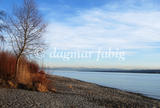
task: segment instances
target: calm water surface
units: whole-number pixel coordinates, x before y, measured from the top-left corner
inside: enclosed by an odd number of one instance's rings
[[[160,74],[153,74],[135,73],[120,73],[102,72],[86,72],[68,71],[60,71],[46,70],[51,74],[56,75],[73,78],[85,81],[94,83],[105,86],[116,88],[123,90],[139,93],[140,93],[146,96],[155,98],[160,99]]]

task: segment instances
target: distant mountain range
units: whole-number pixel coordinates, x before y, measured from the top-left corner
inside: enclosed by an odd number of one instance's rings
[[[68,71],[76,71],[87,72],[85,71],[90,72],[113,72],[128,73],[155,73],[160,74],[160,70],[156,69],[123,69],[109,68],[105,69],[107,68],[73,68],[64,67],[60,68],[45,68],[46,70],[50,69],[48,70],[53,70],[57,71],[55,70]]]

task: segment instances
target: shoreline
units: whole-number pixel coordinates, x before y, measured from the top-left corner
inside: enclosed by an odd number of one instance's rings
[[[160,100],[155,99],[147,97],[141,94],[124,91],[118,89],[107,87],[92,83],[90,83],[79,80],[53,75],[47,75],[47,78],[52,81],[51,82],[49,86],[50,88],[55,90],[55,92],[49,92],[43,93],[41,92],[31,91],[19,89],[12,89],[0,88],[0,107],[7,108],[15,108],[13,107],[20,108],[29,108],[27,107],[34,108],[36,107],[41,108],[129,108],[159,108],[160,106]]]
[[[146,96],[140,93],[130,92],[132,91],[127,91],[115,88],[105,86],[94,83],[84,81],[72,78],[65,77],[61,76],[53,75],[49,75],[52,77],[56,77],[54,78],[58,77],[66,80],[70,80],[73,81],[72,84],[75,80],[75,82],[79,82],[83,84],[89,84],[89,85],[97,87],[97,89],[107,89],[111,91],[114,91],[115,93],[115,94],[120,92],[120,93],[124,94],[122,93],[129,95],[133,95],[133,98],[135,96],[136,97],[137,96],[141,98],[143,101],[143,99],[146,100],[147,99],[148,100],[152,100],[160,102],[160,100],[158,99]],[[158,104],[158,107],[160,107],[160,104]]]
[[[106,86],[101,85],[94,83],[92,84],[96,84],[96,85],[101,87],[114,89],[119,90],[130,93],[137,95],[139,95],[143,97],[155,100],[160,101],[160,99],[152,97],[149,96],[142,93],[134,92],[127,90],[125,90],[117,88]],[[87,82],[90,83],[92,82]]]
[[[118,90],[129,93],[141,96],[145,98],[151,99],[155,100],[160,101],[160,99],[151,97],[146,95],[142,93],[134,92],[127,90],[125,90],[117,88],[106,86],[105,86],[95,83],[85,81],[73,78],[66,77],[62,76],[54,75],[48,75],[50,76],[63,77],[65,79],[71,79],[76,80],[81,82],[88,83],[95,85],[96,85],[102,88],[106,88]]]
[[[135,93],[135,94],[139,94],[149,98],[152,98],[152,99],[157,99],[157,100],[160,100],[160,97],[159,94],[155,94],[154,92],[153,94],[149,93],[150,91],[145,91],[145,88],[144,91],[143,90],[138,91],[139,89],[134,89],[133,87],[132,89],[124,89],[124,88],[127,88],[127,86],[123,88],[119,86],[116,88],[116,86],[114,85],[112,86],[110,83],[111,86],[109,86],[106,84],[102,82],[99,83],[100,80],[98,80],[98,82],[93,80],[86,80],[82,78],[81,77],[80,78],[76,76],[76,77],[71,77],[72,74],[66,75],[63,76],[63,74],[54,74],[54,72],[53,73],[50,73],[50,75],[60,75],[61,77],[64,77],[64,78],[71,78],[71,79],[76,79],[76,80],[83,81],[83,82],[87,82],[87,83],[93,83],[93,84],[96,84],[103,87],[113,88],[113,89],[118,89],[118,90],[121,90],[126,92]],[[79,73],[83,73],[83,71],[78,71]],[[74,73],[77,73],[75,71],[73,71]],[[75,78],[77,77],[78,79]],[[62,71],[63,73],[64,71]],[[114,72],[112,74],[114,74]],[[116,72],[115,74],[117,74]],[[135,74],[137,74],[136,72]],[[138,73],[141,74],[141,73]],[[141,86],[138,86],[141,87]],[[88,72],[88,73],[90,73]],[[71,71],[72,72],[72,71]],[[68,72],[69,73],[69,72]],[[94,72],[93,72],[94,73]],[[102,72],[103,73],[103,72]],[[104,72],[105,73],[105,72]],[[107,72],[106,72],[107,73]],[[110,72],[111,73],[111,72]],[[123,73],[122,73],[123,74]],[[125,73],[124,73],[125,74]],[[132,73],[131,73],[132,74]],[[146,73],[147,74],[147,73]],[[142,86],[143,86],[143,85]],[[119,87],[119,88],[118,88]]]

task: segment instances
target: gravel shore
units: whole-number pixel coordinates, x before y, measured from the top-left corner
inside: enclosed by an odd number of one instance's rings
[[[23,90],[19,89],[12,89],[0,88],[0,108],[160,108],[160,100],[153,99],[137,94],[123,91],[111,88],[105,87],[90,83],[84,82],[78,80],[67,78],[56,76],[49,76],[47,77],[51,80],[50,87],[51,88],[55,87],[56,91],[57,92],[52,92],[42,93],[34,91]]]

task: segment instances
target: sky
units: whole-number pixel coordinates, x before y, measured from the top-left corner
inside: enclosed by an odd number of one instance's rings
[[[160,8],[160,0],[36,0],[37,5],[39,10],[47,24],[46,32],[43,34],[45,42],[48,44],[48,48],[45,53],[37,58],[40,64],[44,64],[45,66],[56,67],[76,67],[113,68],[152,69],[160,69]],[[0,0],[0,10],[3,10],[10,14],[13,6],[22,4],[22,0]]]

